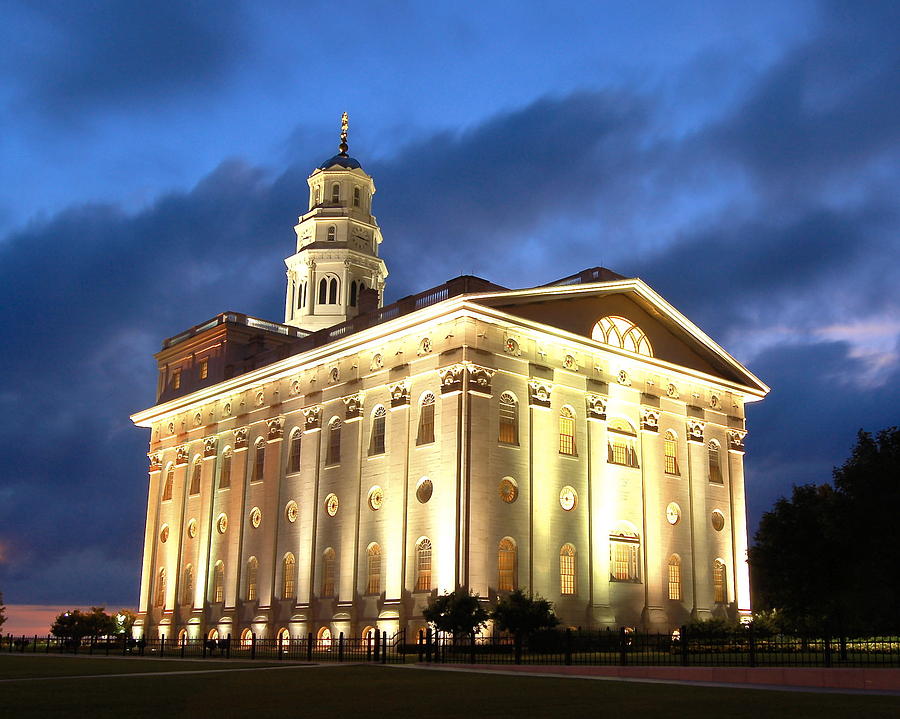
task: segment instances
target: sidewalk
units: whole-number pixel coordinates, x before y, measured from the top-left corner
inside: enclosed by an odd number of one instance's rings
[[[427,665],[417,664],[417,668],[471,671],[489,673],[522,674],[579,678],[601,678],[631,681],[646,681],[749,688],[817,691],[815,690],[885,693],[900,695],[900,669],[759,667],[755,668],[725,667],[627,667],[574,665],[570,666],[550,665],[493,665],[479,664]]]

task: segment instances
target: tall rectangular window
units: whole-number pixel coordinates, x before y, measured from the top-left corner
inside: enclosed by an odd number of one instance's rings
[[[667,431],[664,438],[664,447],[665,473],[672,475],[678,475],[679,471],[677,457],[677,441],[673,432]]]
[[[289,453],[288,473],[294,473],[300,471],[302,432],[298,429],[291,435]]]
[[[429,539],[424,538],[416,545],[416,576],[415,591],[427,591],[431,589],[432,556],[432,545]]]
[[[417,446],[434,442],[435,398],[432,393],[427,393],[422,400],[420,406],[420,412],[417,439]]]
[[[230,487],[231,470],[232,460],[232,450],[227,448],[223,455],[219,486],[221,488],[226,488]]]
[[[668,598],[671,600],[681,600],[682,596],[681,591],[681,565],[679,557],[674,555],[669,559],[668,566]]]
[[[258,482],[264,480],[265,460],[265,441],[259,440],[256,445],[253,469],[251,480],[253,482]]]
[[[512,591],[516,589],[516,579],[517,549],[513,540],[507,537],[500,542],[498,549],[498,567],[499,571],[498,582],[498,591]]]
[[[518,408],[516,400],[509,392],[501,394],[499,405],[499,432],[498,441],[502,443],[518,445]]]
[[[610,543],[611,565],[611,577],[612,581],[638,582],[640,578],[638,561],[639,553],[639,543],[630,541],[624,541],[620,538],[611,539]]]
[[[563,407],[560,413],[559,420],[559,453],[567,455],[576,455],[575,434],[575,416],[573,410],[568,407]]]
[[[208,378],[208,359],[204,359],[200,361],[199,368],[199,377],[202,381]]]
[[[381,588],[381,570],[382,562],[381,549],[378,544],[372,544],[367,551],[367,583],[366,594],[380,594]]]
[[[711,441],[708,445],[708,455],[709,477],[709,481],[713,483],[720,484],[724,484],[720,463],[720,453],[719,446],[715,441]]]
[[[384,407],[378,406],[373,414],[369,455],[375,455],[384,454],[385,450],[385,439],[386,411]]]
[[[341,432],[342,424],[339,419],[334,418],[329,425],[329,433],[326,457],[326,464],[336,464],[341,462]]]
[[[332,597],[335,593],[335,554],[333,549],[327,548],[323,555],[323,574],[322,597]]]
[[[570,544],[566,544],[561,548],[560,555],[560,593],[563,595],[575,595],[575,579],[576,555],[574,546]]]
[[[189,494],[194,495],[200,494],[202,466],[202,462],[199,458],[195,460],[192,469],[191,481]]]

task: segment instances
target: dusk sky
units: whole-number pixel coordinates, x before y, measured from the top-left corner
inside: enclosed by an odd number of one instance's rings
[[[6,0],[0,4],[0,310],[4,340],[0,422],[0,589],[7,604],[137,606],[146,504],[148,430],[133,427],[128,414],[153,405],[160,341],[227,309],[282,321],[286,256],[294,252],[293,224],[307,204],[306,176],[337,149],[341,111],[350,112],[350,152],[376,180],[374,209],[384,234],[382,253],[389,267],[386,302],[468,273],[511,287],[535,286],[597,264],[644,280],[773,388],[767,400],[748,407],[746,486],[752,524],[795,483],[824,482],[847,456],[860,428],[875,431],[900,421],[900,2],[476,2],[270,2]]]

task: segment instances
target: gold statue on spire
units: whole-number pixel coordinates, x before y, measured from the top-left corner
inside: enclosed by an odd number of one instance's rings
[[[342,156],[347,156],[348,148],[347,139],[349,123],[348,113],[346,111],[342,113],[341,126],[341,142],[339,146],[340,154]]]

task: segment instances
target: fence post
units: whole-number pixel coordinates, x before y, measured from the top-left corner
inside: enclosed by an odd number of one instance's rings
[[[627,656],[626,633],[625,627],[620,627],[619,634],[619,657],[621,666],[626,666],[628,662]]]
[[[831,639],[828,633],[826,633],[823,640],[824,642],[824,663],[826,667],[832,667],[832,658]]]
[[[846,636],[842,633],[840,640],[840,658],[842,661],[846,661],[848,657],[847,652],[847,640]]]
[[[752,623],[750,623],[749,628],[748,644],[749,646],[749,664],[752,668],[757,666],[756,653],[756,642],[754,629]]]
[[[203,639],[202,642],[202,658],[206,659],[207,653],[207,645],[208,639]]]
[[[430,627],[427,627],[425,634],[425,659],[426,663],[432,663],[432,632]]]
[[[164,656],[164,652],[166,636],[167,635],[163,634],[161,635],[160,644],[160,652],[159,656],[162,657]]]
[[[516,665],[520,665],[522,662],[522,638],[520,632],[516,632],[514,638],[514,661]]]
[[[338,661],[343,663],[344,651],[344,632],[339,632]]]
[[[95,637],[91,635],[90,639],[89,648],[89,655],[93,655],[94,646],[95,642]],[[23,637],[23,644],[24,642],[24,635]]]
[[[47,636],[47,643],[45,653],[49,654],[50,648],[51,636],[49,633]]]
[[[370,631],[369,638],[369,643],[372,650],[373,658],[373,662],[378,662],[380,658],[380,635],[379,630],[375,629]]]
[[[382,642],[381,663],[386,665],[387,659],[387,632],[383,630],[382,635]]]
[[[185,635],[181,637],[180,657],[183,659],[185,655],[186,643],[186,635]]]
[[[682,666],[688,666],[689,662],[689,642],[688,629],[686,625],[682,625],[680,634],[681,644],[681,652]]]
[[[474,630],[471,635],[470,661],[470,663],[475,664],[476,662],[476,635]]]
[[[230,659],[230,651],[231,645],[232,635],[230,632],[227,636],[226,651],[226,658]]]
[[[313,633],[309,631],[307,639],[307,661],[312,661],[313,641]]]
[[[251,654],[250,659],[253,660],[256,658],[256,633],[251,631]]]
[[[567,627],[565,637],[565,656],[564,661],[565,665],[570,666],[572,663],[572,638],[571,629]]]

